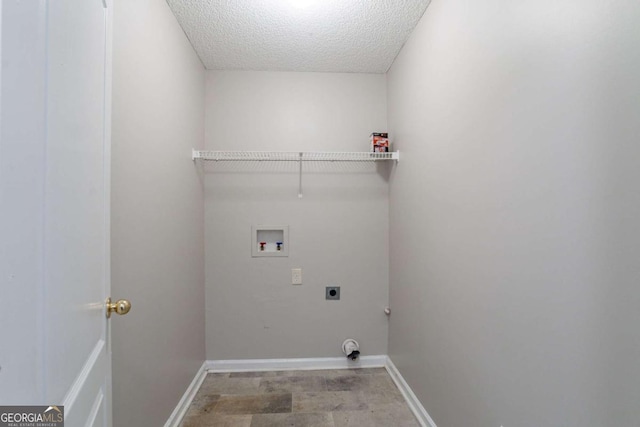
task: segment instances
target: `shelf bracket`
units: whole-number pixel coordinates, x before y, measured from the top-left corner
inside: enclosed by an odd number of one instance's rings
[[[299,152],[299,185],[298,198],[302,198],[303,197],[302,188],[302,164],[303,152]]]

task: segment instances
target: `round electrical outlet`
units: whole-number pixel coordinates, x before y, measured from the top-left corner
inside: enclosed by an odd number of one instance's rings
[[[326,300],[340,300],[340,287],[338,286],[329,286],[331,287],[326,287],[325,296]]]

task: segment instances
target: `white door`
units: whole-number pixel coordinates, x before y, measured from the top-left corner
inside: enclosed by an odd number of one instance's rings
[[[105,315],[105,301],[110,293],[109,268],[109,236],[111,20],[111,0],[1,0],[2,84],[1,112],[0,177],[1,235],[0,271],[2,282],[2,304],[9,307],[1,316],[0,385],[0,405],[64,405],[66,426],[111,426],[111,354],[109,344],[109,322]]]

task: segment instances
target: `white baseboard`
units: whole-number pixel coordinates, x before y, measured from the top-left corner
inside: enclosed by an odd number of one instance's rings
[[[387,355],[377,355],[375,356],[362,356],[356,361],[347,360],[346,357],[324,358],[273,359],[224,360],[210,360],[206,362],[207,370],[211,372],[236,372],[284,370],[310,370],[333,369],[366,368],[386,367]]]
[[[389,357],[387,357],[386,368],[391,377],[401,392],[410,408],[422,427],[437,427],[435,423],[419,400],[415,395],[398,370]]]
[[[165,424],[164,427],[178,427],[192,402],[195,396],[207,375],[207,362],[204,362],[202,366],[199,369],[194,378]]]

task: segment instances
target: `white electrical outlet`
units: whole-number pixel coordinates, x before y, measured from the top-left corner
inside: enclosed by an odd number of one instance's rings
[[[292,285],[302,285],[302,269],[300,268],[293,268],[292,271]]]

